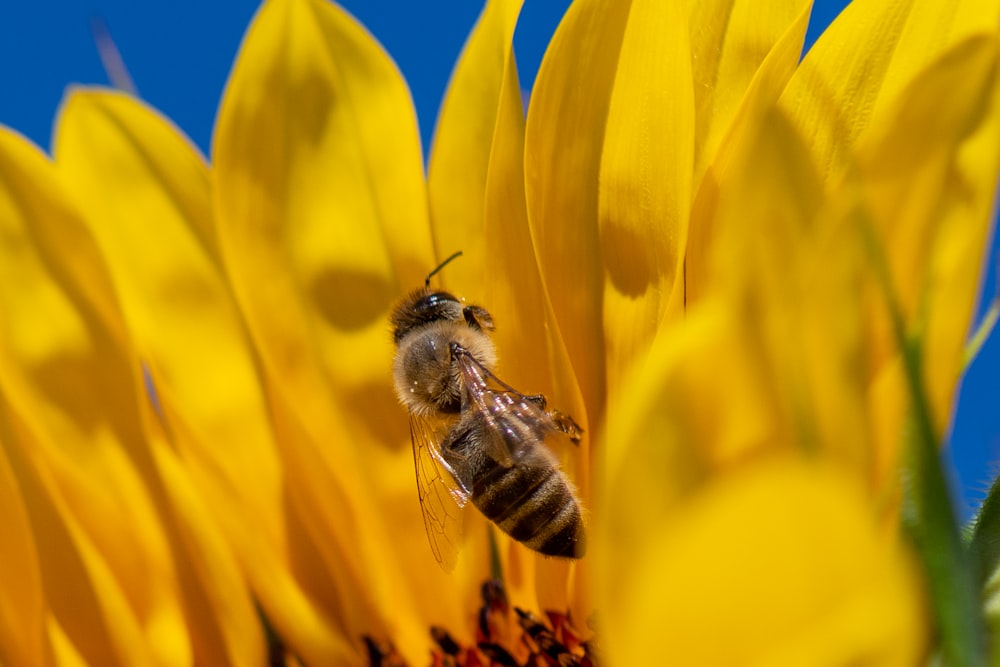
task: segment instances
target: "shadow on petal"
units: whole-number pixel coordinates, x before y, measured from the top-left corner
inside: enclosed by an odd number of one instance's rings
[[[394,291],[384,276],[373,273],[360,271],[329,265],[312,277],[309,292],[317,311],[327,323],[339,330],[354,331],[367,327],[375,321],[384,319],[387,305],[394,297]]]
[[[604,265],[609,279],[616,290],[624,296],[636,298],[645,294],[653,283],[657,274],[654,264],[653,248],[637,229],[609,220],[601,230],[601,239],[604,250]]]

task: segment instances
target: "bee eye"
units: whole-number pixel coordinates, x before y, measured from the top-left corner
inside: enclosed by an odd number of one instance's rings
[[[462,307],[457,298],[446,292],[436,292],[422,297],[413,304],[412,312],[419,323],[428,323],[438,321],[457,320],[462,318]]]
[[[450,294],[445,292],[437,292],[428,295],[415,304],[414,309],[421,312],[433,312],[438,311],[443,313],[452,310],[455,306],[460,304],[457,298]]]

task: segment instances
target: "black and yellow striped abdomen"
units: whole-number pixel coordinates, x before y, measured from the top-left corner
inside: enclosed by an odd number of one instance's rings
[[[580,507],[566,477],[542,451],[535,450],[507,469],[491,459],[484,459],[473,476],[472,501],[483,514],[514,539],[545,555],[572,558],[581,558],[585,551],[584,529]]]

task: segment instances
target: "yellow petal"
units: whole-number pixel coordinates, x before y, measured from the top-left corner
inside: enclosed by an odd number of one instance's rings
[[[265,658],[267,651],[262,629],[246,580],[232,551],[209,514],[209,508],[204,497],[194,486],[189,471],[161,436],[155,451],[159,471],[170,498],[171,510],[169,531],[184,597],[186,620],[191,631],[193,662],[217,665],[259,664]]]
[[[713,301],[693,312],[681,325],[666,331],[655,342],[640,369],[636,368],[626,384],[626,390],[610,407],[607,446],[602,450],[603,464],[599,467],[612,480],[642,467],[661,477],[657,485],[663,502],[648,508],[650,516],[666,510],[674,498],[718,469],[737,464],[773,441],[785,445],[787,428],[782,422],[775,395],[773,372],[757,357],[759,340],[743,333],[739,312],[720,301]],[[645,517],[637,513],[635,520],[618,526],[625,538],[617,542],[627,549],[629,539],[646,534],[640,523]],[[640,496],[644,489],[621,489],[626,496]],[[728,419],[716,418],[723,412]]]
[[[603,325],[609,394],[616,393],[622,373],[645,351],[672,302],[675,315],[683,309],[683,252],[686,245],[694,155],[695,109],[686,13],[682,2],[633,1],[622,41],[609,107],[599,171],[598,227],[603,267]]]
[[[928,638],[927,617],[918,573],[894,534],[880,532],[856,480],[812,463],[776,460],[749,465],[713,481],[678,507],[676,519],[650,525],[645,542],[628,560],[614,563],[621,593],[606,609],[608,657],[618,664],[727,665],[843,665],[847,664],[914,665],[924,659]],[[641,476],[622,479],[618,482],[646,488],[651,496],[657,494],[655,479]],[[618,513],[637,509],[618,507]]]
[[[853,227],[841,224],[845,214],[826,199],[822,182],[804,143],[780,112],[761,113],[738,143],[727,148],[726,165],[711,177],[718,180],[710,217],[700,219],[713,227],[708,275],[702,277],[701,301],[730,312],[744,354],[752,358],[746,362],[760,367],[760,386],[749,391],[775,403],[760,414],[773,414],[776,423],[770,428],[801,448],[822,450],[860,471],[871,471],[872,460],[866,404],[867,380],[863,342],[863,301],[858,289],[864,264],[863,243]],[[715,368],[714,354],[730,354],[731,344],[720,343],[718,352],[704,347],[701,362]],[[700,395],[722,413],[728,414],[733,408],[708,389]],[[729,400],[729,389],[718,387],[719,396]],[[744,404],[748,400],[736,394],[730,399]]]
[[[284,386],[301,400],[300,411],[320,419],[329,412],[322,373],[337,381],[332,385],[376,395],[386,409],[395,402],[383,378],[393,351],[384,330],[387,308],[400,291],[419,285],[432,263],[415,123],[405,87],[392,63],[361,27],[340,10],[320,0],[274,0],[265,4],[247,35],[220,109],[215,145],[218,225],[228,271],[268,370],[280,376]],[[347,357],[334,355],[349,342],[353,350]],[[373,367],[371,359],[385,359],[385,367]]]
[[[265,3],[246,36],[222,102],[214,144],[214,193],[219,237],[226,268],[262,364],[271,410],[287,473],[288,502],[298,522],[292,527],[313,550],[295,554],[297,575],[310,580],[310,594],[359,652],[362,632],[390,638],[415,662],[427,654],[427,618],[455,628],[464,624],[462,577],[448,579],[435,563],[428,548],[415,491],[406,414],[394,397],[389,376],[393,351],[386,321],[389,306],[402,292],[419,286],[433,263],[415,118],[405,86],[392,62],[364,30],[340,9],[321,0],[272,0]],[[302,656],[308,662],[331,662],[330,658]]]
[[[598,508],[602,520],[597,526],[596,544],[604,549],[595,553],[597,576],[594,580],[602,614],[619,607],[619,577],[608,572],[633,562],[633,555],[648,547],[652,529],[674,516],[686,497],[711,480],[772,450],[785,451],[796,448],[777,399],[774,373],[760,357],[759,341],[746,333],[746,321],[728,304],[717,300],[706,303],[688,315],[682,324],[668,329],[656,340],[643,364],[637,367],[627,382],[625,392],[609,406],[609,422],[599,465],[603,503]]]
[[[483,277],[499,271],[492,246],[486,243],[484,227],[484,201],[490,154],[498,124],[502,90],[508,79],[508,63],[514,30],[523,0],[490,0],[486,5],[460,56],[440,112],[428,166],[427,184],[435,246],[438,257],[444,257],[457,250],[463,250],[463,259],[449,266],[441,280],[474,303],[483,299]],[[523,107],[516,112],[523,119]],[[520,100],[520,91],[514,92]]]
[[[169,124],[135,100],[119,93],[74,92],[63,105],[53,149],[62,175],[87,212],[86,219],[108,262],[123,302],[124,313],[156,388],[157,398],[169,420],[179,411],[198,433],[192,442],[186,429],[172,423],[170,429],[204,495],[202,501],[191,497],[191,482],[165,450],[158,459],[172,499],[184,519],[178,525],[186,544],[200,545],[188,552],[201,576],[198,587],[211,589],[212,597],[194,604],[193,614],[206,604],[216,607],[213,616],[223,621],[221,647],[207,642],[204,651],[223,651],[207,656],[213,664],[258,662],[263,659],[263,639],[255,610],[237,570],[227,566],[233,557],[218,545],[206,520],[208,508],[228,535],[249,533],[244,526],[255,525],[253,543],[231,537],[249,562],[259,562],[262,552],[280,549],[280,473],[256,373],[235,307],[219,271],[211,212],[208,169],[189,144]],[[203,621],[196,626],[207,631],[216,624]]]
[[[141,396],[137,369],[128,355],[129,345],[110,283],[95,247],[65,194],[58,187],[53,168],[39,151],[8,131],[0,131],[0,218],[6,243],[0,249],[0,309],[4,314],[0,343],[0,378],[15,409],[21,413],[38,440],[29,451],[35,466],[51,477],[63,503],[102,561],[108,583],[119,587],[153,657],[163,661],[188,660],[190,647],[178,598],[176,576],[161,520],[164,509],[157,474],[143,433],[138,407]],[[134,651],[120,654],[130,658]]]
[[[824,33],[806,56],[782,97],[782,104],[809,145],[823,176],[838,175],[849,162],[849,150],[872,120],[885,109],[919,72],[946,50],[972,34],[995,29],[1000,13],[1000,4],[995,0],[968,0],[941,3],[934,0],[863,0],[850,3]]]
[[[597,295],[603,294],[604,272],[598,225],[598,179],[601,150],[615,72],[631,3],[600,0],[573,2],[552,39],[539,70],[529,107],[525,140],[525,187],[532,235],[542,277],[552,303],[553,311],[583,396],[592,430],[598,428],[597,420],[603,412],[605,389],[603,315]]]
[[[824,197],[823,185],[804,142],[780,111],[763,117],[755,138],[746,143],[720,188],[713,269],[731,295],[726,303],[741,314],[740,332],[761,346],[756,353],[776,379],[775,391],[787,432],[802,448],[817,448],[855,468],[864,478],[872,469],[865,394],[867,389],[863,331],[863,302],[858,290],[865,264],[863,241],[854,227],[842,224],[843,214]]]
[[[0,525],[4,526],[0,549],[3,554],[3,566],[0,570],[0,661],[6,664],[41,665],[53,664],[52,656],[45,625],[49,611],[44,598],[38,554],[27,511],[17,480],[11,467],[5,449],[11,446],[0,437]]]

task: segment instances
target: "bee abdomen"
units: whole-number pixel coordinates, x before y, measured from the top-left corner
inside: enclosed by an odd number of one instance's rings
[[[524,541],[526,546],[546,555],[570,558],[581,558],[585,553],[584,529],[579,507],[575,499],[569,492],[567,487],[563,485],[563,490],[567,497],[567,501],[557,515],[545,524],[541,530],[532,537]]]
[[[579,506],[564,477],[555,467],[519,465],[506,469],[498,466],[485,475],[483,481],[473,493],[473,501],[486,517],[516,540],[545,555],[572,558],[583,557],[585,549],[583,524]]]

